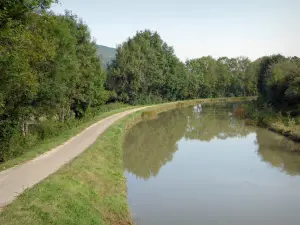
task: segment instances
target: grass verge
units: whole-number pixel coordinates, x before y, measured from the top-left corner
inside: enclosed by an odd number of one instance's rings
[[[70,129],[65,130],[57,136],[52,137],[41,141],[36,145],[15,158],[10,159],[0,164],[0,171],[7,169],[20,164],[24,162],[32,159],[43,153],[44,153],[62,144],[72,137],[76,135],[94,123],[111,115],[128,110],[139,106],[121,105],[121,108],[110,110],[112,111],[102,112],[98,115],[92,118],[87,118],[80,121]]]
[[[3,208],[0,214],[0,224],[29,224],[33,225],[38,224],[102,224],[125,225],[132,224],[130,213],[127,203],[126,188],[126,181],[123,175],[122,146],[124,134],[131,126],[143,118],[143,114],[150,117],[161,112],[176,108],[200,103],[211,102],[224,102],[217,99],[213,100],[197,100],[162,104],[153,106],[143,111],[134,113],[117,122],[110,127],[98,138],[94,144],[78,157],[54,174],[50,176],[40,183],[32,188],[27,190],[21,195],[11,204]],[[238,101],[238,99],[229,100],[225,102]]]
[[[255,103],[254,104],[250,104],[243,106],[243,117],[246,118],[246,123],[250,125],[255,125],[266,128],[274,132],[282,135],[296,142],[300,142],[300,117],[292,117],[288,114],[283,116],[281,112],[276,112],[271,108],[265,106],[265,107],[258,108]],[[294,151],[300,151],[300,149],[298,149]]]
[[[123,174],[122,151],[122,140],[126,125],[135,115],[135,113],[111,126],[98,138],[96,142],[79,157],[45,180],[31,189],[27,190],[15,201],[10,205],[4,208],[0,215],[0,224],[63,224],[128,224],[132,224],[129,211],[126,200],[126,183]]]

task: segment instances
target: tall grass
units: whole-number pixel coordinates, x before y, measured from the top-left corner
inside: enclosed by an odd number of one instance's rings
[[[251,103],[253,104],[243,104],[242,108],[245,112],[243,116],[246,120],[246,124],[256,125],[260,126],[265,127],[270,130],[283,135],[294,141],[300,142],[300,117],[292,117],[289,112],[285,112],[277,111],[269,105],[265,104],[261,105],[262,104]]]

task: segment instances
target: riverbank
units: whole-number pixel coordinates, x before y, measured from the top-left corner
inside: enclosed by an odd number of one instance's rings
[[[62,144],[72,137],[78,134],[85,129],[94,123],[111,115],[141,106],[132,106],[119,103],[112,104],[106,105],[96,112],[94,116],[87,116],[79,120],[74,121],[59,129],[54,132],[53,136],[41,140],[33,146],[22,146],[22,148],[27,148],[24,153],[0,163],[0,171],[2,171],[17,165],[19,165],[40,155]],[[205,99],[201,99],[182,101],[176,102],[177,104],[182,106],[199,103],[220,102],[227,102],[250,101],[256,97],[234,97],[232,98],[219,98]],[[157,105],[157,106],[167,104],[175,104],[172,102]]]
[[[143,112],[137,112],[114,124],[109,128],[98,138],[94,144],[78,157],[42,182],[27,190],[17,199],[11,204],[3,208],[0,218],[0,224],[104,224],[132,224],[130,215],[126,199],[126,182],[123,174],[122,147],[123,137],[126,130],[133,124],[149,114],[157,113],[178,107],[182,107],[199,103],[218,102],[234,102],[252,100],[245,98],[235,98],[223,99],[204,99],[155,105]]]
[[[249,105],[243,106],[244,108],[242,113],[244,118],[246,119],[246,123],[250,125],[254,125],[262,127],[270,130],[274,132],[282,135],[288,138],[293,141],[300,142],[300,117],[293,117],[288,114],[284,117],[281,112],[277,113],[270,108],[258,108],[254,103]],[[294,151],[300,151],[300,149],[294,149]]]
[[[94,116],[84,118],[73,123],[68,124],[66,129],[55,132],[57,133],[53,137],[47,138],[38,142],[37,144],[33,146],[28,148],[24,153],[14,158],[11,158],[4,162],[0,163],[0,171],[2,171],[17,165],[19,165],[40,155],[62,144],[72,137],[78,134],[85,129],[96,122],[109,116],[114,114],[138,107],[139,106],[131,106],[123,104],[111,104],[106,106],[96,112],[98,113]]]
[[[133,116],[133,114],[126,119],[116,123],[105,131],[96,141],[96,142],[77,158],[49,177],[31,189],[26,190],[22,195],[11,204],[3,209],[0,215],[0,224],[62,224],[60,225],[70,224],[132,224],[126,200],[126,184],[123,176],[122,155],[122,137],[125,131],[124,127]]]

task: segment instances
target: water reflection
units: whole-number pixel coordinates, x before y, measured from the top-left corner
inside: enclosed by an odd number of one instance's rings
[[[283,137],[263,129],[245,125],[243,121],[232,117],[231,113],[235,105],[223,104],[225,105],[206,105],[198,106],[182,109],[177,109],[162,113],[156,119],[143,121],[137,124],[128,131],[125,138],[124,145],[123,157],[125,168],[139,178],[147,179],[158,174],[161,167],[173,159],[173,155],[178,149],[177,143],[180,139],[191,140],[198,140],[204,142],[209,142],[214,139],[226,140],[228,138],[241,138],[246,137],[251,133],[256,133],[256,138],[257,152],[261,159],[274,167],[277,167],[291,175],[300,175],[300,158],[299,154],[294,154],[288,151],[291,148],[299,148],[299,146]]]
[[[235,105],[206,105],[203,112],[196,111],[194,107],[192,111],[190,108],[184,110],[186,115],[188,119],[188,125],[184,137],[188,139],[193,140],[209,141],[215,138],[221,139],[225,139],[229,137],[244,137],[254,130],[249,127],[245,126],[243,120],[238,120],[231,116],[232,108]]]
[[[130,172],[141,178],[147,179],[151,176],[157,175],[161,167],[169,161],[172,160],[173,153],[177,150],[177,143],[184,135],[187,124],[187,119],[182,110],[172,110],[172,111],[160,114],[159,117],[153,120],[147,120],[139,123],[129,130],[126,136],[124,144],[124,164],[126,169]]]
[[[174,110],[160,114],[156,119],[143,121],[130,129],[125,138],[124,147],[124,162],[127,170],[126,174],[128,193],[128,202],[136,225],[176,225],[213,224],[248,225],[252,224],[261,225],[300,225],[299,211],[300,207],[300,154],[295,154],[287,151],[291,148],[299,148],[296,144],[267,130],[250,126],[245,126],[244,122],[231,116],[234,105],[203,105],[201,106]]]
[[[272,166],[280,169],[290,175],[300,175],[300,158],[299,153],[293,153],[288,150],[293,149],[300,149],[299,144],[289,140],[282,136],[273,133],[264,129],[259,129],[259,127],[256,131],[256,140],[258,148],[258,154],[264,162],[268,163]]]

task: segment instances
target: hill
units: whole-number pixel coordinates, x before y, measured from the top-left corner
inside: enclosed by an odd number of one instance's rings
[[[115,57],[116,53],[116,49],[114,48],[109,47],[101,45],[96,45],[97,49],[97,53],[100,57],[102,61],[103,68],[105,69],[107,68],[107,64],[111,62]]]

